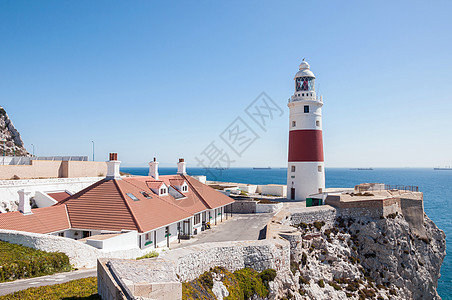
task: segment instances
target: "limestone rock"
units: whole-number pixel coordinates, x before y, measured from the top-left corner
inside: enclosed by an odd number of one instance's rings
[[[6,156],[13,156],[14,154],[17,156],[29,156],[29,154],[25,148],[19,132],[14,126],[11,120],[8,116],[5,110],[0,105],[0,141],[1,141],[5,141],[3,146],[3,142],[1,142],[0,146],[1,152],[2,156],[4,150]],[[5,148],[2,147],[5,146]]]

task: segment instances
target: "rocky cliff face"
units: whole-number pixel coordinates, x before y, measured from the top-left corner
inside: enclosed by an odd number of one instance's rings
[[[337,218],[335,224],[329,227],[322,222],[311,224],[299,224],[299,237],[291,241],[291,274],[278,274],[276,280],[270,283],[270,299],[434,299],[441,299],[436,291],[441,265],[445,255],[445,234],[424,214],[424,226],[427,238],[417,237],[403,216],[398,213],[378,220],[367,218]]]
[[[29,154],[25,148],[19,132],[14,126],[3,107],[0,106],[0,150],[0,155],[3,155],[4,151],[6,156],[14,156],[12,155],[21,156],[28,156]],[[3,146],[3,141],[5,141],[4,144],[4,149]]]

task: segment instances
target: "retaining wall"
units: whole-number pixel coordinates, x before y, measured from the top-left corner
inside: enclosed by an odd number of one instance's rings
[[[236,200],[236,201],[232,203],[232,213],[271,213],[279,211],[283,206],[283,203],[279,203],[269,204],[259,203],[256,201],[240,200]],[[229,208],[225,211],[230,213]]]
[[[313,223],[316,221],[323,221],[327,224],[331,226],[334,224],[336,216],[338,215],[338,211],[334,208],[325,204],[324,206],[308,207],[298,210],[291,212],[289,218],[284,221],[285,224],[292,225],[297,225],[301,223],[307,223],[305,224]]]
[[[232,272],[247,267],[260,271],[270,268],[286,272],[290,269],[290,247],[288,241],[279,240],[272,240],[225,242],[211,243],[185,247],[162,254],[159,258],[145,259],[139,261],[112,259],[100,259],[98,265],[98,291],[103,300],[123,299],[128,296],[156,299],[181,299],[182,293],[182,287],[181,282],[193,280],[212,267],[221,266]]]

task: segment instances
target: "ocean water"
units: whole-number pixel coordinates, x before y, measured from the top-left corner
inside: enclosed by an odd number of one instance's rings
[[[352,187],[358,184],[368,182],[376,182],[394,185],[412,185],[419,186],[420,191],[424,193],[424,208],[429,218],[433,220],[438,227],[446,233],[446,244],[451,246],[452,240],[452,207],[451,203],[452,199],[452,171],[443,171],[439,170],[410,168],[395,169],[354,170],[338,168],[326,168],[326,187]],[[212,180],[258,184],[286,184],[286,168],[259,169],[245,168],[233,168],[225,170],[217,170],[211,169],[207,170],[200,168],[188,168],[187,173],[191,175],[207,175],[207,180]],[[438,292],[443,299],[452,299],[452,254],[445,257],[441,270],[441,277],[438,284]],[[121,168],[121,171],[137,175],[148,175],[148,168]],[[159,173],[163,175],[176,174],[177,168],[159,168]]]

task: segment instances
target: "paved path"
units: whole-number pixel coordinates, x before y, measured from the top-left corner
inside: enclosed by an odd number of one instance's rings
[[[234,214],[233,217],[220,223],[216,226],[212,226],[212,229],[204,231],[189,240],[181,241],[181,243],[174,242],[169,247],[173,249],[191,245],[193,245],[211,242],[233,241],[246,240],[258,240],[260,232],[271,219],[274,215],[274,213],[261,213],[259,214]]]
[[[52,285],[66,282],[77,279],[89,277],[97,276],[97,271],[94,267],[93,269],[86,269],[56,274],[33,278],[27,279],[22,279],[10,282],[0,283],[0,296],[12,293],[18,291],[26,289],[32,287],[36,287],[48,285]]]

